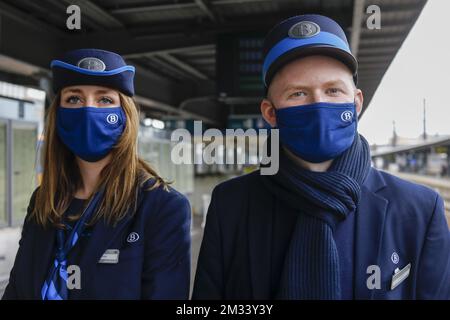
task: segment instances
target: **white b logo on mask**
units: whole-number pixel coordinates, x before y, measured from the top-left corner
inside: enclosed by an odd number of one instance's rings
[[[107,118],[106,119],[109,124],[113,124],[117,123],[118,119],[118,116],[115,114],[108,114]]]
[[[344,111],[341,115],[341,117],[342,121],[347,122],[351,122],[353,118],[353,112],[351,111]]]

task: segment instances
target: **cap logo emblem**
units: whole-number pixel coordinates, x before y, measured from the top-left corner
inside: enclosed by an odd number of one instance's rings
[[[101,60],[97,58],[93,57],[87,57],[80,60],[77,65],[81,68],[93,71],[104,71],[106,68],[105,63]]]
[[[288,33],[289,37],[294,38],[308,38],[313,36],[319,33],[320,29],[319,25],[313,22],[307,21],[302,21],[295,24],[289,29]]]

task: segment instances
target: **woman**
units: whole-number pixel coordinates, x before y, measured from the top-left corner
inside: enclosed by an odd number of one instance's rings
[[[134,67],[126,65],[123,59],[115,53],[94,49],[79,49],[67,53],[62,60],[55,60],[51,63],[56,97],[49,109],[46,123],[43,176],[41,185],[32,195],[17,255],[3,299],[44,299],[188,299],[190,279],[190,207],[186,198],[166,184],[137,154],[138,112],[132,98],[134,91],[133,83]]]

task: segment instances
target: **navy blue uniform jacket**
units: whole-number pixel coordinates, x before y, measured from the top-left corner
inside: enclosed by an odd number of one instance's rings
[[[189,202],[183,195],[170,188],[169,192],[159,188],[144,192],[149,183],[147,182],[138,199],[138,207],[134,215],[128,215],[114,227],[101,220],[96,223],[88,244],[82,254],[79,265],[81,272],[81,289],[72,289],[70,293],[71,299],[189,299],[190,273],[190,224],[191,214]],[[49,263],[54,257],[55,228],[49,226],[45,229],[32,220],[25,219],[17,255],[3,299],[41,299],[41,288],[48,274]],[[106,249],[120,249],[119,262],[115,264],[97,263]],[[128,235],[134,231],[140,236],[136,242],[127,242]],[[33,196],[28,211],[33,207]]]
[[[436,192],[427,187],[405,181],[387,173],[371,168],[368,176],[362,187],[361,201],[357,208],[355,228],[354,271],[354,299],[450,299],[450,235],[444,212],[443,200]],[[296,222],[292,219],[282,219],[273,216],[274,206],[281,206],[282,210],[278,211],[292,216],[296,213],[275,199],[260,180],[259,170],[250,174],[227,181],[217,186],[213,192],[198,263],[193,293],[193,299],[271,299],[275,297],[284,259],[283,248],[288,247],[289,237]],[[391,280],[396,268],[401,269],[411,263],[410,275],[391,291]],[[379,286],[373,287],[376,279],[368,277],[376,274],[372,266],[379,266]]]

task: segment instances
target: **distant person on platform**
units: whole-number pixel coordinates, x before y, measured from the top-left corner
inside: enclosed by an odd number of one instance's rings
[[[269,33],[265,41],[265,57],[263,67],[263,78],[268,93],[261,103],[262,116],[274,128],[280,129],[280,169],[276,175],[261,175],[259,171],[230,180],[217,186],[213,192],[198,262],[193,294],[193,299],[450,299],[450,235],[444,213],[443,199],[432,189],[400,179],[372,167],[368,143],[357,131],[358,116],[363,107],[363,93],[357,86],[357,62],[350,50],[344,31],[334,20],[320,15],[303,15],[290,18],[276,25]]]

